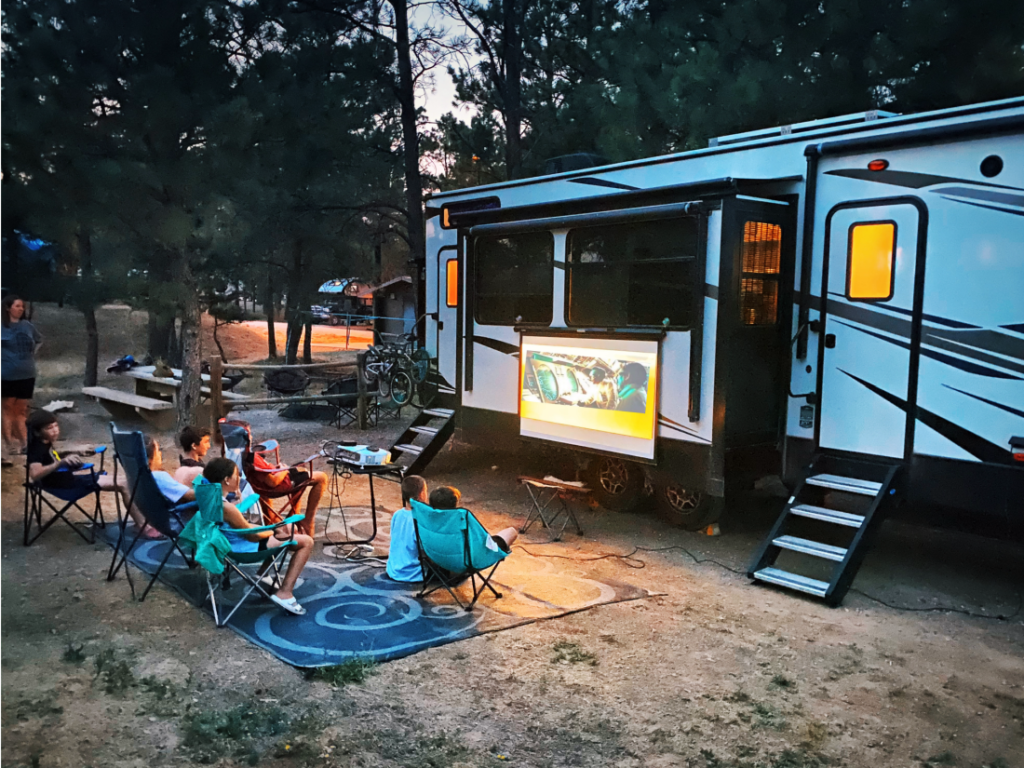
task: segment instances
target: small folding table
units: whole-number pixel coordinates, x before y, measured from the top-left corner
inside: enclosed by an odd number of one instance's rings
[[[567,483],[551,479],[544,479],[526,476],[518,476],[518,482],[526,487],[530,498],[531,508],[525,520],[518,530],[524,534],[532,523],[539,520],[543,526],[554,531],[558,520],[563,517],[561,527],[552,540],[559,541],[567,525],[571,521],[579,535],[583,535],[583,530],[571,506],[572,502],[585,500],[592,492],[587,486]],[[557,501],[557,506],[552,505]]]

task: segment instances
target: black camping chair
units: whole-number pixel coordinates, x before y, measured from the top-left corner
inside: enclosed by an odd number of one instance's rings
[[[355,377],[333,380],[322,392],[322,396],[330,396],[325,400],[335,411],[330,423],[340,429],[356,422],[358,418],[358,379]],[[379,406],[377,384],[375,380],[372,385],[367,385],[367,418],[370,426],[376,426],[379,416]]]
[[[171,503],[161,492],[148,466],[148,459],[142,432],[121,430],[112,421],[110,425],[115,452],[115,482],[117,478],[117,465],[123,469],[129,490],[129,506],[133,505],[141,512],[147,523],[168,539],[171,544],[139,599],[144,600],[172,553],[177,551],[190,569],[195,566],[193,559],[187,556],[177,542],[178,536],[185,526],[183,516],[193,513],[198,509],[196,502]],[[129,519],[128,510],[122,515],[119,496],[117,506],[119,534],[117,543],[108,573],[107,580],[112,582],[123,565],[134,598],[135,589],[127,563],[128,559],[141,537],[142,529],[137,530],[129,544],[126,527]]]
[[[29,476],[29,465],[26,460],[23,545],[30,546],[58,520],[63,521],[88,543],[95,543],[95,527],[105,527],[97,478],[104,473],[103,468],[106,446],[100,446],[95,450],[101,457],[98,472],[91,463],[83,464],[81,468],[73,472],[65,468],[58,469],[50,475],[51,483],[36,483]],[[75,509],[89,521],[90,531],[88,536],[66,516]],[[82,483],[73,487],[61,488],[59,478],[73,476],[82,479]],[[91,495],[95,499],[92,513],[81,506]],[[43,515],[46,508],[53,514],[44,524]]]
[[[275,369],[264,374],[263,378],[265,386],[273,394],[281,396],[295,396],[304,393],[309,384],[310,379],[308,375],[301,371],[288,369]]]

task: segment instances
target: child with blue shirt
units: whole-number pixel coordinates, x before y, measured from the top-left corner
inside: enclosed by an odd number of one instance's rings
[[[428,505],[428,493],[426,481],[419,475],[409,475],[403,479],[401,486],[403,507],[393,514],[390,525],[390,544],[386,570],[388,577],[401,582],[419,582],[424,579],[418,553],[414,523],[412,516],[410,500],[414,499]]]

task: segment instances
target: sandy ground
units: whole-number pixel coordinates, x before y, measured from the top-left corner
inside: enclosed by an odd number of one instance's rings
[[[245,642],[160,585],[143,604],[132,602],[125,580],[104,581],[110,549],[85,544],[63,525],[26,550],[21,544],[22,468],[2,471],[2,765],[137,768],[201,764],[287,766],[556,766],[800,768],[814,766],[1024,766],[1024,618],[1020,607],[1024,549],[1020,543],[888,521],[843,607],[834,610],[790,594],[750,585],[742,570],[779,506],[775,498],[732,498],[718,538],[667,529],[654,515],[587,510],[580,516],[587,534],[552,545],[535,529],[521,542],[531,552],[588,561],[595,573],[663,593],[663,597],[600,608],[438,648],[370,669],[347,669],[328,680],[310,679]],[[427,474],[430,484],[454,483],[490,529],[517,521],[526,508],[516,474],[562,470],[546,456],[484,453],[456,444],[437,458]],[[48,342],[42,366],[49,394],[74,395],[76,362],[60,351],[81,349],[80,330],[54,310],[36,315]],[[338,431],[313,422],[287,422],[272,412],[248,412],[258,434],[279,437],[293,460]],[[69,442],[103,442],[106,416],[98,407],[75,398],[76,410],[62,419]],[[123,335],[109,334],[104,356],[119,355],[134,326],[125,322]],[[351,482],[345,503],[367,504],[365,487]],[[386,441],[402,424],[386,421],[373,437]],[[399,503],[395,487],[382,483],[385,509]]]

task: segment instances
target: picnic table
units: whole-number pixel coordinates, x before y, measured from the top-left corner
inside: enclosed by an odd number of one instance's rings
[[[172,377],[155,376],[155,366],[138,366],[121,374],[134,381],[134,392],[126,392],[106,387],[83,387],[82,392],[87,396],[96,399],[116,418],[138,415],[160,430],[170,429],[175,421],[178,397],[182,382],[182,369],[171,369]],[[219,417],[227,416],[232,408],[248,400],[246,396],[226,391],[221,391],[222,407]],[[211,377],[207,374],[202,374],[201,395],[208,399],[212,396],[210,388]],[[200,419],[205,420],[203,410],[207,419],[210,406],[208,402],[200,406]],[[222,386],[231,385],[231,380],[222,377]]]

